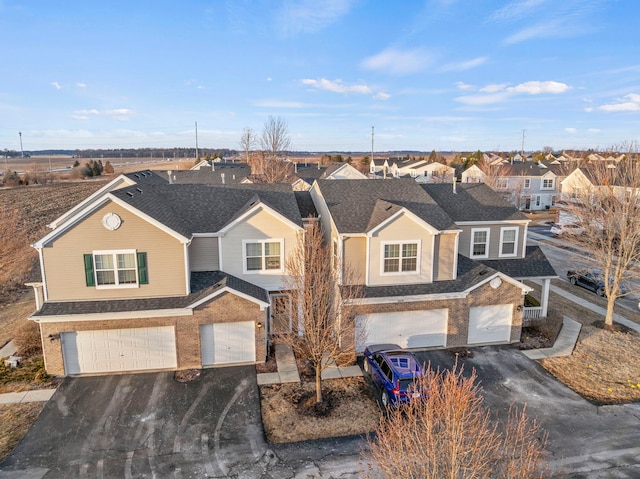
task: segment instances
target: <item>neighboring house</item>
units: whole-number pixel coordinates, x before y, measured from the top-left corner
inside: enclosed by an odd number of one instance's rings
[[[560,195],[560,182],[565,176],[566,168],[554,161],[548,161],[544,160],[539,162],[528,162],[510,163],[489,167],[490,174],[485,177],[485,181],[506,199],[518,208],[527,211],[536,211],[549,209],[554,206]]]
[[[267,331],[276,329],[268,308],[277,302],[284,284],[285,264],[303,229],[298,203],[289,185],[212,186],[169,184],[139,184],[103,192],[53,224],[56,228],[33,245],[39,252],[43,282],[35,285],[38,310],[29,318],[40,324],[46,368],[50,374],[61,375],[161,369],[181,369],[230,364],[262,362],[266,359]]]
[[[355,272],[353,282],[363,287],[364,299],[356,306],[360,321],[367,326],[367,343],[390,342],[405,347],[448,347],[515,342],[519,340],[523,315],[523,297],[530,289],[521,280],[534,278],[543,280],[543,305],[535,314],[545,316],[550,279],[556,276],[540,248],[526,248],[527,218],[495,194],[485,184],[461,185],[456,192],[451,184],[418,184],[409,178],[393,181],[366,182],[357,180],[341,182],[317,181],[311,191],[327,240],[331,242],[336,260],[343,269]]]
[[[407,158],[394,160],[374,160],[370,162],[370,173],[376,178],[412,178],[421,183],[442,182],[450,183],[455,175],[455,169],[447,165],[437,162],[430,162],[426,160],[414,160]]]
[[[475,164],[474,164],[462,172],[461,177],[461,183],[485,183],[487,175]]]
[[[228,185],[179,184],[149,171],[119,176],[92,196],[50,224],[53,230],[33,245],[39,253],[42,281],[34,284],[37,310],[30,318],[40,325],[46,371],[54,375],[92,374],[163,369],[186,369],[265,361],[270,336],[291,333],[294,320],[289,314],[290,291],[286,291],[287,260],[298,246],[307,221],[321,221],[339,267],[354,267],[356,282],[364,288],[364,300],[356,305],[361,324],[368,329],[368,342],[392,342],[408,347],[447,347],[518,342],[524,314],[546,315],[549,280],[556,275],[539,248],[526,246],[527,218],[484,185],[420,184],[409,178],[387,181],[318,179],[310,191],[295,191],[287,184],[244,184]],[[531,289],[521,281],[530,279],[542,280],[542,306],[535,311],[523,310],[523,296]]]
[[[596,173],[587,165],[577,168],[561,181],[562,194],[561,196],[563,201],[579,198],[582,194],[592,192],[597,189],[605,187],[613,189],[615,195],[621,198],[632,194],[635,188],[630,187],[626,184],[617,183],[624,179],[624,175],[613,175],[614,184],[609,183],[605,184],[600,183],[598,179],[603,177],[602,172]],[[608,168],[616,168],[615,163],[610,161]]]
[[[370,162],[369,169],[369,173],[373,175],[379,173],[384,176],[389,172],[389,159],[378,159],[372,158]]]
[[[311,187],[314,181],[318,179],[366,179],[367,177],[361,173],[355,168],[348,163],[334,162],[326,166],[318,165],[307,165],[295,164],[295,175],[296,179],[293,181],[292,186],[295,191],[308,191]]]

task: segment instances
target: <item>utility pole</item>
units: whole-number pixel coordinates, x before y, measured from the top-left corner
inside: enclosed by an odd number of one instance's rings
[[[197,124],[197,120],[195,123],[195,131],[196,149],[196,160],[197,162],[199,158],[198,147],[198,135]]]
[[[21,153],[21,157],[24,158],[23,146],[22,141],[22,132],[19,132],[20,143]]]
[[[522,143],[521,154],[524,158],[524,152],[525,134],[526,130],[524,128],[522,131]]]

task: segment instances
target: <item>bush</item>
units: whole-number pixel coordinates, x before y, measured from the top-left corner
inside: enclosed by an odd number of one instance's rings
[[[15,331],[13,341],[17,349],[18,355],[25,357],[31,357],[42,353],[42,348],[39,324],[29,320],[27,322],[19,326]]]

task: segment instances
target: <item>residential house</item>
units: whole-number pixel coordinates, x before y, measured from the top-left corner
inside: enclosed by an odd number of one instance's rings
[[[412,178],[419,183],[444,182],[450,183],[455,176],[455,169],[447,165],[437,162],[432,162],[422,159],[417,160],[408,158],[393,160],[385,160],[382,162],[379,160],[373,160],[370,164],[370,173],[375,175],[376,178]]]
[[[474,164],[462,172],[461,177],[461,183],[485,183],[487,176],[478,165]]]
[[[366,179],[367,177],[348,163],[334,162],[328,165],[309,165],[295,164],[295,179],[291,185],[295,191],[308,191],[315,180],[320,179]]]
[[[543,304],[535,314],[546,315],[548,283],[555,274],[540,249],[526,247],[527,218],[484,185],[418,184],[411,178],[388,181],[317,179],[310,191],[294,191],[288,184],[178,184],[169,175],[144,173],[121,176],[52,223],[52,230],[33,245],[39,253],[42,281],[34,283],[37,311],[30,317],[40,325],[46,370],[55,376],[163,369],[185,369],[265,361],[271,335],[291,333],[293,320],[287,309],[291,292],[286,291],[287,261],[304,233],[304,221],[321,221],[340,267],[352,266],[357,274],[353,281],[363,286],[365,297],[357,305],[360,324],[368,329],[368,342],[394,342],[407,347],[447,347],[515,342],[519,339],[523,316],[523,296],[531,289],[521,281],[534,278],[543,281]]]
[[[550,279],[557,276],[539,248],[526,248],[527,218],[482,184],[459,185],[456,189],[450,184],[418,184],[409,178],[393,181],[366,182],[352,179],[341,182],[316,181],[311,191],[323,228],[341,268],[354,272],[352,282],[363,287],[364,299],[356,305],[359,319],[368,331],[367,343],[390,342],[405,347],[447,347],[514,342],[519,340],[523,315],[523,296],[531,290],[521,280],[534,278],[543,280],[543,305],[535,314],[545,316]]]

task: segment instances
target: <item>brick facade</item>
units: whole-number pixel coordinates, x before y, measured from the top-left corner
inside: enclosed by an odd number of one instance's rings
[[[193,315],[136,319],[75,321],[40,324],[46,370],[50,375],[61,376],[65,375],[62,347],[61,333],[79,331],[117,329],[140,328],[158,326],[173,326],[175,330],[178,369],[201,368],[200,324],[247,321],[255,321],[255,340],[256,362],[260,363],[266,361],[267,343],[265,323],[266,315],[257,304],[230,293],[224,293],[193,310]]]
[[[460,299],[437,300],[412,302],[401,301],[393,303],[360,305],[355,307],[355,314],[381,313],[388,312],[411,311],[443,309],[448,309],[447,340],[447,347],[458,347],[467,346],[470,308],[474,306],[486,306],[502,304],[513,304],[512,324],[510,342],[516,342],[520,340],[522,325],[522,308],[517,308],[523,304],[522,289],[506,281],[502,281],[501,285],[497,288],[493,288],[487,283],[471,291],[466,298]]]

